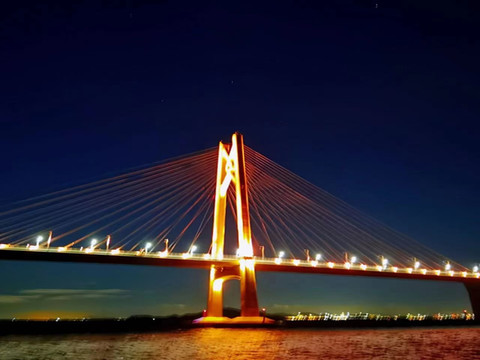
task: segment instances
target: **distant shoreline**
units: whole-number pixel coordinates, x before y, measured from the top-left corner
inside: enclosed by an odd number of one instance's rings
[[[160,332],[178,330],[184,330],[202,327],[191,323],[198,315],[189,314],[184,316],[156,317],[134,317],[118,319],[89,319],[67,320],[0,320],[0,335],[13,335],[82,334],[89,334],[96,333],[100,334],[113,333]],[[249,328],[302,329],[364,329],[389,328],[461,327],[475,327],[480,325],[480,321],[472,320],[432,320],[414,321],[402,319],[398,320],[355,320],[333,321],[326,320],[312,321],[287,321],[281,318],[273,316],[277,320],[275,324],[253,326],[248,324],[242,327]],[[234,327],[232,326],[218,325],[214,327]]]

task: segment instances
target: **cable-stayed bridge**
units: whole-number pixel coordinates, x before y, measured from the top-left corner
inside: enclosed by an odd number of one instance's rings
[[[199,321],[208,322],[223,322],[223,283],[233,279],[240,280],[242,315],[236,322],[253,322],[264,321],[259,312],[256,289],[255,271],[305,272],[339,275],[385,277],[462,282],[469,293],[474,314],[480,314],[480,273],[477,266],[465,267],[372,218],[296,175],[243,144],[242,135],[235,133],[230,144],[220,143],[218,147],[161,162],[110,178],[62,190],[11,204],[0,210],[0,258],[7,259],[106,263],[204,268],[210,270],[207,316]]]

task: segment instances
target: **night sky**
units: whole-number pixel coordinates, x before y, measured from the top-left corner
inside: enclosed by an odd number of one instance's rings
[[[0,9],[0,151],[1,175],[0,200],[2,204],[120,173],[125,169],[216,146],[219,140],[228,140],[235,130],[243,133],[248,146],[354,206],[441,253],[469,267],[480,262],[480,147],[479,138],[480,92],[480,5],[474,1],[277,1],[273,2],[225,1],[76,1],[42,4],[18,1],[1,2]],[[18,317],[127,316],[133,314],[163,315],[203,310],[207,299],[207,271],[152,267],[1,261],[0,318]],[[310,275],[258,273],[259,302],[271,312],[301,312],[459,312],[470,307],[466,291],[461,284]],[[239,307],[239,284],[227,284],[226,306]]]

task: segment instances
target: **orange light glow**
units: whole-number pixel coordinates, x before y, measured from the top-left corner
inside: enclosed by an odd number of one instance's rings
[[[222,279],[217,279],[213,281],[213,290],[217,292],[222,290],[223,281],[225,281]]]
[[[159,257],[164,258],[168,256],[168,251],[166,250],[162,251],[159,251],[158,254]]]

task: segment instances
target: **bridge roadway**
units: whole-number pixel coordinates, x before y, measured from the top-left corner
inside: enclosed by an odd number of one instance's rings
[[[211,265],[230,267],[240,265],[241,258],[233,256],[226,256],[222,259],[211,259],[208,254],[170,253],[168,255],[163,252],[147,253],[136,251],[124,251],[112,250],[108,251],[97,249],[88,253],[88,249],[43,248],[29,247],[31,248],[7,246],[0,249],[0,259],[7,260],[23,260],[89,263],[162,266],[172,267],[210,269]],[[391,266],[384,268],[380,266],[368,266],[361,264],[353,264],[347,269],[345,264],[300,260],[296,259],[254,258],[256,271],[306,273],[354,276],[364,276],[390,278],[404,278],[421,280],[450,281],[475,284],[480,284],[480,273],[406,268],[398,268]]]

